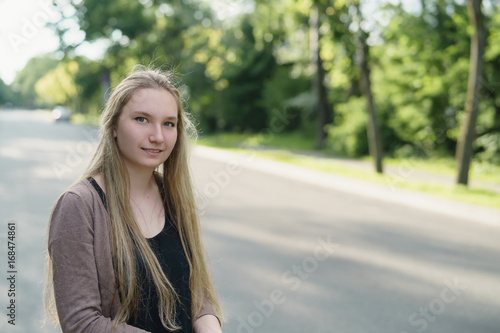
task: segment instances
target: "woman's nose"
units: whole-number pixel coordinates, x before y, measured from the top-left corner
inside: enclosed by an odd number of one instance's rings
[[[158,126],[154,125],[152,131],[153,131],[150,136],[150,142],[163,143],[164,141],[162,130],[161,126]]]

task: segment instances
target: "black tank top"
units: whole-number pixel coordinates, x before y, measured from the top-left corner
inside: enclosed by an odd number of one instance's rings
[[[155,236],[147,240],[158,260],[164,273],[177,293],[179,299],[176,303],[176,323],[182,328],[174,333],[192,333],[191,294],[189,286],[189,279],[190,271],[186,255],[183,249],[179,234],[167,213],[167,209],[165,209],[165,222],[163,230]],[[146,273],[142,260],[138,259],[137,266],[137,279],[140,291],[137,321],[132,317],[127,323],[153,333],[171,333],[171,331],[166,330],[161,323],[158,310],[158,297],[157,292],[150,275]],[[88,179],[100,195],[101,199],[106,207],[106,201],[105,196],[102,190],[94,179],[90,177]],[[161,195],[165,195],[159,183]]]
[[[166,217],[164,229],[157,235],[148,239],[148,241],[164,272],[167,277],[179,296],[179,300],[176,304],[176,323],[182,327],[175,333],[192,333],[191,305],[191,295],[189,287],[189,266],[178,233],[168,218]],[[142,263],[139,259],[138,264],[138,281],[140,281],[140,301],[137,322],[130,324],[153,333],[160,333],[169,332],[163,326],[159,317],[158,306],[158,295],[150,276],[146,274]]]

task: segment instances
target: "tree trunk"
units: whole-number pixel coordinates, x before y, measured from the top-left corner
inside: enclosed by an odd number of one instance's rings
[[[427,0],[421,0],[421,8],[422,12],[421,13],[421,17],[423,17],[425,15],[426,11],[426,6],[425,1]]]
[[[333,121],[333,109],[328,108],[327,93],[324,83],[325,72],[323,66],[322,60],[320,56],[320,39],[319,26],[320,28],[319,11],[317,5],[313,5],[311,8],[309,25],[310,23],[310,60],[314,70],[313,85],[313,90],[317,97],[317,116],[318,114],[317,125],[316,140],[315,144],[318,149],[324,148],[327,132],[325,127]]]
[[[360,80],[362,90],[367,102],[367,108],[369,119],[368,118],[367,131],[370,154],[374,160],[375,164],[376,173],[383,173],[382,161],[383,155],[381,134],[378,125],[375,106],[371,87],[370,74],[368,63],[368,58],[369,50],[366,41],[366,35],[360,28],[357,45],[358,53],[358,59],[361,76]],[[358,14],[360,18],[360,22],[362,22],[362,18],[359,6],[357,3]]]
[[[472,159],[473,147],[472,147],[475,135],[475,130],[479,109],[481,82],[481,77],[484,65],[483,57],[486,41],[485,34],[485,30],[481,8],[482,0],[468,0],[467,3],[471,23],[475,31],[471,39],[471,49],[468,88],[465,107],[464,111],[465,115],[460,136],[457,145],[456,157],[458,172],[457,179],[457,183],[467,185],[468,183],[468,177],[471,159]]]

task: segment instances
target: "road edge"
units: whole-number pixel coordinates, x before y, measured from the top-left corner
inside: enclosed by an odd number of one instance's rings
[[[442,214],[468,220],[474,222],[496,227],[500,227],[500,210],[452,200],[399,188],[387,185],[377,184],[296,166],[284,163],[216,148],[198,145],[193,145],[193,154],[198,156],[241,167],[271,174],[282,177],[340,191],[410,207]]]

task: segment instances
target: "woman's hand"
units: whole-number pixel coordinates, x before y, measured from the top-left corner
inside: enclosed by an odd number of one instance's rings
[[[193,325],[193,329],[194,333],[222,333],[222,330],[218,318],[213,315],[202,315],[204,316],[200,317],[194,321]]]

